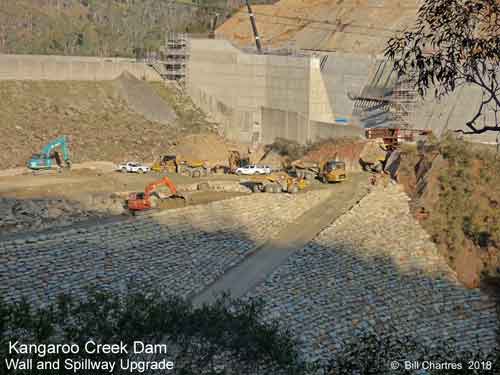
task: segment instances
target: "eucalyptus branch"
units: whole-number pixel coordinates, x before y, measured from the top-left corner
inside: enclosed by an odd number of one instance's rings
[[[496,108],[500,107],[500,89],[498,73],[500,69],[500,35],[494,31],[493,22],[500,25],[499,11],[500,7],[496,0],[469,0],[465,2],[458,0],[424,0],[420,8],[414,30],[390,40],[384,54],[392,61],[400,76],[414,77],[419,94],[425,96],[431,84],[434,86],[434,93],[437,98],[448,95],[467,83],[479,87],[488,100],[481,102],[471,120],[464,123],[466,129],[458,132],[470,134],[478,134],[490,131],[498,132],[500,127],[497,116],[494,117],[495,124],[485,124],[481,128],[477,124],[478,118],[495,109],[489,103],[494,103]],[[429,46],[433,49],[430,54],[424,52]]]

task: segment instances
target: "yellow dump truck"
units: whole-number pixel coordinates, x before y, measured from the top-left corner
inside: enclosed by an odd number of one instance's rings
[[[152,171],[159,173],[176,173],[187,176],[195,177],[206,176],[210,175],[211,171],[208,166],[206,161],[196,160],[183,159],[176,155],[165,155],[160,158],[157,162],[155,162],[151,168]]]
[[[252,192],[260,192],[275,193],[286,192],[292,194],[298,193],[301,190],[305,189],[309,184],[309,182],[303,178],[296,178],[292,177],[285,173],[275,173],[270,175],[264,176],[252,176],[250,180],[251,184]]]
[[[320,165],[316,162],[300,160],[295,160],[291,164],[290,172],[294,174],[299,179],[313,180],[317,177],[320,170]]]
[[[292,169],[297,178],[301,179],[312,180],[317,178],[324,183],[335,182],[340,182],[346,180],[347,178],[346,166],[344,161],[334,159],[320,162],[320,163],[298,160],[292,163]]]
[[[341,182],[347,179],[346,167],[344,161],[330,160],[325,162],[321,163],[320,167],[320,171],[318,175],[319,179],[324,183],[337,182]]]

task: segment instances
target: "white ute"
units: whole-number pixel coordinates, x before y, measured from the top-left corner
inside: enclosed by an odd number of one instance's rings
[[[147,166],[136,162],[128,162],[126,163],[122,163],[117,166],[117,170],[124,173],[126,172],[141,173],[145,173],[150,171],[150,167]]]
[[[236,174],[239,175],[266,175],[271,173],[271,168],[267,166],[249,165],[244,167],[240,167],[236,169]]]

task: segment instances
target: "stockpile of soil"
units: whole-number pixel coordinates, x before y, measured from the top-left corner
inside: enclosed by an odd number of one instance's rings
[[[228,143],[225,139],[215,134],[194,134],[181,137],[179,138],[175,145],[169,148],[168,153],[177,155],[180,159],[207,161],[209,165],[228,165],[229,150],[238,149],[241,147],[232,143]]]
[[[347,139],[339,139],[337,140],[325,140],[314,145],[308,150],[303,158],[304,161],[318,162],[336,158],[336,159],[345,161],[347,171],[361,171],[360,158],[363,151],[368,143],[363,141]]]
[[[386,0],[374,6],[374,0],[345,1],[341,0],[282,0],[272,5],[254,5],[253,10],[264,47],[284,47],[291,42],[301,48],[306,48],[342,51],[358,53],[378,53],[384,49],[386,42],[392,35],[391,29],[401,29],[412,23],[416,16],[417,8],[416,1]],[[216,30],[216,34],[229,40],[238,46],[251,46],[254,42],[246,8],[242,7],[238,12],[225,22]]]
[[[173,123],[177,120],[177,116],[174,110],[167,102],[162,99],[151,85],[147,82],[139,80],[129,73],[125,72],[120,76],[114,82],[121,96],[126,102],[131,110],[141,115],[148,120],[168,125]]]

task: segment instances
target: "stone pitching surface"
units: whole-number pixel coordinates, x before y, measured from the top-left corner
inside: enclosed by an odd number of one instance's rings
[[[23,238],[0,242],[0,294],[8,301],[18,301],[23,297],[42,304],[49,302],[62,292],[83,296],[87,286],[95,286],[113,291],[121,291],[131,285],[135,288],[145,289],[156,287],[165,293],[174,294],[186,297],[201,290],[219,277],[229,268],[237,264],[257,246],[275,235],[288,224],[310,208],[328,198],[331,192],[319,190],[296,195],[280,194],[267,194],[249,195],[203,205],[164,211],[157,216],[136,218],[84,228],[61,229],[50,234],[27,233]]]
[[[495,347],[496,314],[494,303],[479,291],[465,289],[457,280],[456,276],[439,254],[434,244],[409,212],[407,195],[396,186],[377,188],[361,200],[359,204],[319,234],[317,238],[291,257],[248,296],[261,296],[265,302],[265,320],[278,319],[285,322],[299,342],[302,354],[308,360],[327,360],[333,352],[340,350],[357,334],[369,331],[399,337],[410,337],[418,342],[429,345],[439,341],[453,340],[457,350],[488,351]]]

